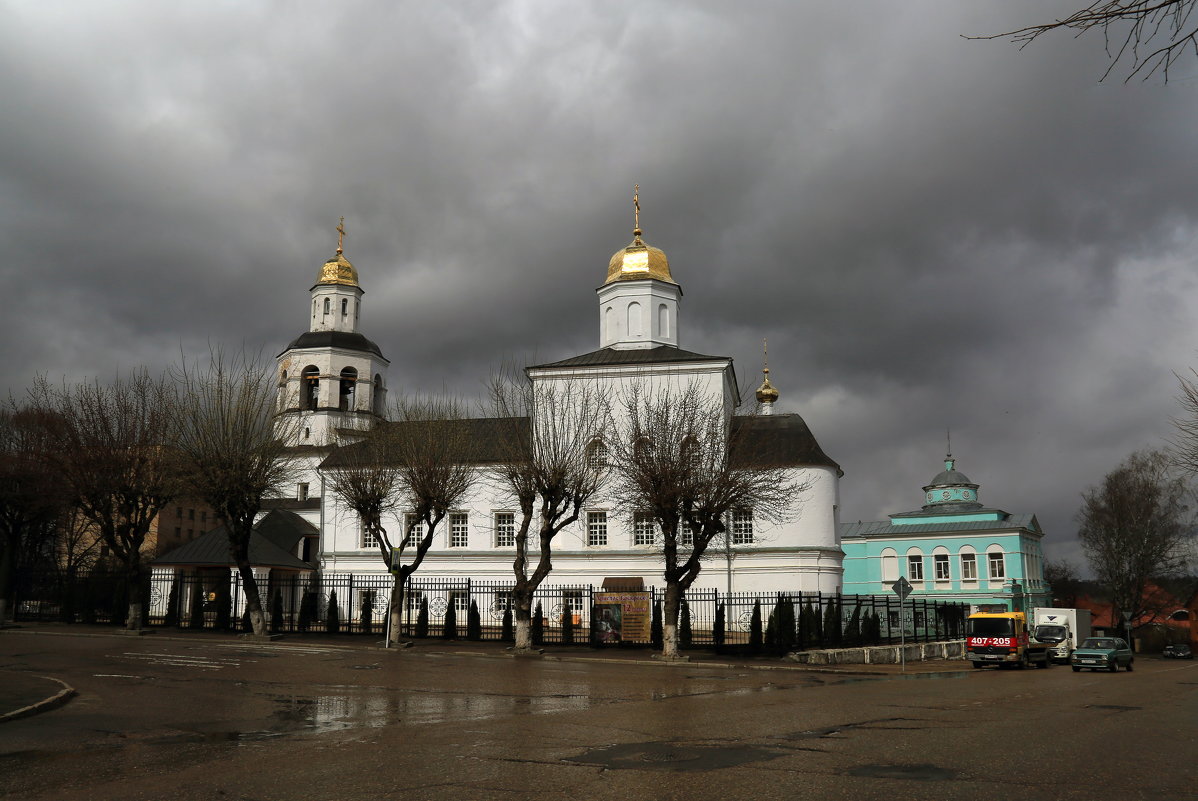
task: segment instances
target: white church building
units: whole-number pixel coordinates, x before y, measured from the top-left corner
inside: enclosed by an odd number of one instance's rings
[[[684,351],[680,334],[682,290],[663,251],[644,242],[638,221],[633,241],[612,255],[597,295],[598,350],[526,369],[531,382],[593,382],[615,396],[634,384],[674,388],[696,386],[721,405],[743,435],[736,438],[741,458],[793,469],[796,482],[808,488],[796,496],[785,523],[771,524],[745,509],[730,520],[730,546],[712,555],[694,586],[728,592],[841,592],[843,554],[838,532],[840,466],[823,452],[801,415],[771,412],[778,393],[766,379],[757,392],[758,414],[736,415],[741,397],[731,358]],[[278,357],[279,405],[303,468],[290,497],[271,500],[266,507],[291,513],[308,522],[320,537],[296,552],[323,575],[383,576],[388,572],[376,544],[364,536],[356,516],[339,501],[325,480],[335,448],[354,440],[353,432],[385,424],[389,362],[360,329],[363,295],[358,272],[345,256],[340,238],[335,256],[324,264],[310,293],[308,330],[293,340]],[[603,584],[608,577],[641,578],[646,586],[661,586],[662,560],[648,522],[611,496],[598,498],[577,523],[557,536],[549,584]],[[480,480],[458,510],[447,517],[415,579],[511,580],[518,512],[491,481]],[[478,440],[500,435],[496,419],[477,419]],[[388,531],[398,532],[405,524],[402,513],[384,524]],[[480,472],[489,469],[475,456]],[[528,430],[527,424],[502,430]]]

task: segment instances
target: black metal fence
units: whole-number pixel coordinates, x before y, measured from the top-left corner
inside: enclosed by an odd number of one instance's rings
[[[960,638],[968,604],[910,598],[902,604],[896,596],[833,595],[817,593],[722,593],[711,588],[688,591],[679,626],[683,646],[789,650],[894,643],[904,637],[910,642]],[[265,577],[258,586],[272,632],[383,635],[393,583],[391,576],[339,574],[306,577],[290,574]],[[511,583],[412,578],[409,582],[402,612],[402,637],[496,640],[511,639]],[[225,570],[208,573],[153,574],[142,584],[143,624],[188,629],[248,631],[241,581]],[[17,582],[14,613],[17,620],[122,625],[127,612],[128,590],[121,576],[99,572],[75,577],[47,573],[24,576]],[[542,644],[602,644],[595,613],[595,587],[588,585],[540,587],[534,599],[534,636]],[[654,620],[648,636],[624,634],[619,644],[648,645],[660,639],[661,588],[646,589]]]

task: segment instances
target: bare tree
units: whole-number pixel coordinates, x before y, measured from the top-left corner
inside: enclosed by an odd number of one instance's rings
[[[1043,571],[1044,579],[1051,589],[1053,604],[1067,608],[1076,606],[1080,585],[1077,569],[1073,563],[1063,560],[1049,560],[1044,563]]]
[[[974,39],[1007,39],[1024,46],[1051,32],[1068,29],[1080,36],[1093,30],[1101,30],[1110,62],[1102,77],[1106,79],[1121,60],[1131,60],[1131,69],[1125,81],[1142,72],[1145,79],[1159,71],[1167,83],[1172,65],[1187,52],[1198,56],[1198,21],[1191,16],[1198,0],[1097,0],[1062,18],[997,34],[967,37]]]
[[[48,444],[36,410],[18,407],[10,403],[9,407],[0,409],[0,624],[6,619],[11,602],[15,571],[49,545],[57,519],[64,513],[67,500],[47,461]]]
[[[401,472],[395,450],[388,445],[393,428],[385,422],[364,433],[358,442],[338,449],[324,464],[324,475],[330,490],[343,504],[357,515],[366,540],[376,542],[382,561],[390,567],[391,559],[391,541],[384,526],[384,517],[395,511],[400,504]],[[401,581],[396,573],[391,595],[389,636],[388,645],[399,637],[399,613],[402,608],[396,599],[402,595]]]
[[[173,396],[165,379],[151,376],[143,370],[103,385],[99,381],[56,387],[40,376],[30,391],[30,405],[36,408],[46,441],[45,457],[52,470],[60,478],[73,506],[86,519],[122,567],[129,596],[126,628],[137,631],[142,625],[142,588],[147,575],[141,549],[157,514],[180,492],[179,463],[172,448]]]
[[[663,609],[663,659],[678,659],[678,622],[681,600],[699,575],[710,544],[726,534],[732,514],[748,514],[759,520],[782,522],[790,517],[796,498],[808,488],[790,469],[739,446],[746,427],[736,427],[718,398],[709,397],[694,383],[682,390],[658,389],[637,385],[621,400],[625,418],[613,443],[613,465],[616,475],[615,495],[636,511],[651,516],[658,526],[664,564],[665,594]]]
[[[291,417],[274,415],[276,389],[272,371],[265,368],[256,358],[242,354],[232,357],[218,350],[212,352],[207,363],[195,366],[184,361],[176,370],[177,414],[175,443],[188,484],[188,493],[204,500],[222,519],[229,537],[230,553],[240,575],[253,634],[265,637],[267,630],[258,587],[249,558],[249,547],[254,524],[264,498],[280,490],[294,476],[295,464],[288,447],[288,426],[296,423]]]
[[[497,377],[491,381],[492,408],[498,420],[511,422],[513,430],[504,437],[502,460],[495,466],[495,476],[502,492],[512,499],[522,515],[514,532],[515,560],[512,598],[516,651],[526,652],[532,649],[531,624],[534,595],[552,569],[553,541],[562,530],[578,521],[582,510],[602,491],[609,474],[603,453],[610,422],[609,398],[596,384],[568,381],[533,383],[522,377]]]
[[[1083,492],[1083,504],[1077,515],[1078,535],[1090,566],[1099,582],[1109,593],[1116,619],[1125,618],[1134,623],[1151,610],[1146,591],[1149,581],[1178,575],[1186,564],[1192,536],[1192,521],[1187,516],[1191,492],[1185,481],[1171,473],[1170,458],[1157,450],[1132,453],[1119,467],[1106,475],[1101,483]]]
[[[478,420],[465,419],[461,403],[443,398],[400,398],[393,406],[390,423],[382,423],[359,443],[336,450],[322,466],[339,497],[358,515],[364,531],[374,536],[383,560],[389,565],[395,579],[390,604],[392,638],[399,637],[404,592],[409,577],[419,569],[434,541],[438,528],[453,511],[459,508],[476,483],[479,472],[478,461],[483,438]],[[393,538],[383,525],[384,514],[397,509],[402,530]]]

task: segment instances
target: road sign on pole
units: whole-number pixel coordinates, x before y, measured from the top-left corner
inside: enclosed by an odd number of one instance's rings
[[[905,672],[905,599],[911,592],[913,588],[907,577],[900,577],[892,586],[892,590],[900,599],[900,614],[899,618],[900,636],[900,657],[903,672]]]

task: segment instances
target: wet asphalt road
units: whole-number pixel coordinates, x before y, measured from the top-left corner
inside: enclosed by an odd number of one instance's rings
[[[806,671],[540,661],[340,647],[299,641],[259,644],[217,640],[0,635],[0,673],[19,671],[59,677],[78,689],[79,696],[60,709],[0,726],[0,796],[10,799],[784,799],[1198,799],[1198,664],[1140,658],[1133,673],[1073,673],[1065,667],[1026,671],[968,670],[909,678],[838,675]]]

